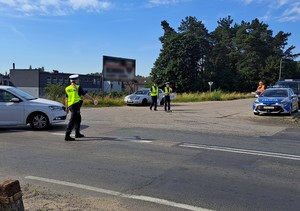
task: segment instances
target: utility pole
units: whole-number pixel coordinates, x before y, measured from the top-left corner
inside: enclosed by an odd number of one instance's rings
[[[280,63],[279,76],[279,80],[281,80],[281,76],[282,64],[282,58],[280,59]]]

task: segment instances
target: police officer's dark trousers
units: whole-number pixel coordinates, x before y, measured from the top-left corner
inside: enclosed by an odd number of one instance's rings
[[[150,105],[150,106],[151,111],[153,106],[154,106],[154,110],[157,110],[157,96],[151,96],[152,100],[151,104]]]
[[[79,112],[79,115],[77,121],[75,122],[75,126],[74,126],[76,134],[79,135],[80,133],[81,119],[81,112]],[[81,108],[83,103],[82,99],[80,102],[79,100],[79,111]]]
[[[76,126],[76,130],[79,129],[81,120],[80,107],[80,103],[76,103],[70,106],[69,105],[69,110],[71,114],[71,116],[67,127],[66,134],[66,138],[70,137],[70,135],[75,126]]]
[[[165,96],[165,104],[164,105],[165,111],[170,111],[170,96]]]

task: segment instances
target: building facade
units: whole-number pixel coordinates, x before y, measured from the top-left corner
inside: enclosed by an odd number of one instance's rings
[[[10,69],[10,81],[17,87],[27,92],[36,97],[41,97],[45,96],[45,89],[48,84],[60,84],[66,86],[70,84],[69,76],[73,74],[69,73],[61,73],[57,70],[53,70],[53,72],[47,72],[40,69]],[[84,89],[89,92],[97,92],[102,91],[102,79],[100,76],[84,75],[79,74],[79,79],[80,83]]]
[[[13,85],[10,80],[9,77],[10,76],[0,74],[0,85],[2,85],[9,86],[7,85],[12,86],[13,86]]]

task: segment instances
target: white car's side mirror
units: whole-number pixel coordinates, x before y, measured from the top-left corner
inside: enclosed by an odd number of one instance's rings
[[[16,103],[20,102],[20,99],[19,98],[13,98],[9,101],[12,102]]]

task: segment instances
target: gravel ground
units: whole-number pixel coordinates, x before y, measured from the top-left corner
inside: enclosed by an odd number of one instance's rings
[[[23,201],[25,210],[30,211],[58,211],[56,210],[63,211],[129,211],[126,207],[118,201],[112,199],[108,197],[98,197],[96,198],[92,197],[88,197],[84,198],[81,196],[77,196],[71,193],[65,194],[60,194],[52,192],[48,189],[43,188],[38,186],[30,186],[27,184],[22,187],[23,197]]]

